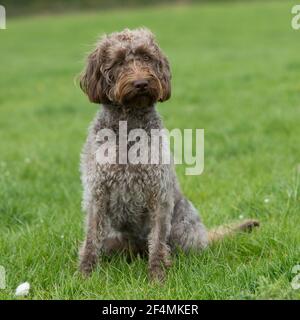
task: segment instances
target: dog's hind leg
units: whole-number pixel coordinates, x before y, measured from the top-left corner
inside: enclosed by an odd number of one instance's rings
[[[194,207],[191,202],[184,198],[183,198],[177,202],[174,208],[170,238],[170,244],[172,248],[179,247],[184,251],[188,251],[192,249],[200,250],[205,248],[212,243],[239,232],[250,231],[255,227],[259,226],[259,222],[256,220],[245,220],[244,222],[221,226],[217,228],[207,231],[199,216],[198,212]]]
[[[188,251],[191,249],[197,249],[197,250],[206,248],[208,244],[208,233],[198,214],[197,210],[194,207],[191,202],[184,198],[183,198],[175,204],[173,216],[171,224],[170,243],[171,248],[174,249],[178,247],[184,251]]]

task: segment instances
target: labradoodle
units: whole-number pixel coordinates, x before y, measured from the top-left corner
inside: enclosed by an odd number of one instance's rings
[[[121,250],[136,253],[147,253],[150,278],[157,280],[163,280],[165,276],[165,268],[171,265],[170,253],[177,247],[187,252],[192,249],[201,251],[210,243],[236,231],[250,230],[260,224],[254,220],[248,220],[238,224],[207,231],[192,203],[185,198],[180,189],[173,165],[160,163],[156,164],[134,164],[121,162],[119,157],[116,164],[99,162],[96,155],[103,141],[99,140],[98,134],[101,129],[110,129],[116,134],[117,142],[119,138],[119,121],[127,121],[127,130],[142,128],[150,136],[151,129],[162,129],[163,125],[155,107],[155,103],[169,100],[171,93],[171,74],[168,60],[159,47],[151,31],[144,29],[126,30],[102,37],[88,57],[86,67],[80,78],[80,86],[92,103],[102,104],[102,109],[97,115],[91,125],[81,158],[81,176],[84,189],[83,207],[87,214],[86,229],[86,237],[80,251],[80,270],[86,275],[90,274],[97,262],[99,255]],[[122,155],[123,152],[117,143],[116,153]]]

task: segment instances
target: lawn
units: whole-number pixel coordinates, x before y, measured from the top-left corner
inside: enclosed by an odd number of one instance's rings
[[[113,11],[76,13],[20,18],[7,18],[7,30],[0,30],[0,54],[1,60],[0,91],[0,264],[6,268],[7,289],[0,289],[0,299],[14,299],[14,289],[21,283],[27,281],[31,284],[29,299],[140,299],[300,299],[300,291],[291,287],[293,265],[300,264],[300,147],[300,30],[296,31],[291,28],[291,8],[294,2],[287,1],[232,3],[196,6],[181,6]],[[77,255],[78,247],[83,238],[83,214],[81,210],[81,186],[79,176],[79,153],[86,137],[87,127],[99,106],[90,103],[73,81],[84,65],[84,56],[101,33],[147,25],[156,34],[161,46],[170,59],[173,73],[173,96],[169,101],[157,106],[168,128],[205,128],[205,170],[201,176],[185,176],[183,165],[177,168],[183,191],[201,212],[204,221],[209,228],[246,217],[255,218],[261,220],[261,228],[249,235],[240,235],[213,246],[201,254],[185,256],[180,254],[173,259],[174,263],[163,286],[148,282],[146,260],[139,258],[129,264],[123,256],[114,256],[110,262],[105,258],[89,280],[83,280],[77,270]]]

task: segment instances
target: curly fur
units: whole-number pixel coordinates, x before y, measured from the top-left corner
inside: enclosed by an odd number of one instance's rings
[[[88,137],[82,153],[81,162],[82,181],[84,189],[83,206],[87,214],[86,238],[80,252],[80,268],[83,273],[89,274],[95,265],[100,254],[112,252],[116,250],[126,250],[135,253],[147,253],[149,257],[149,271],[152,278],[162,280],[165,274],[165,267],[170,266],[170,251],[178,247],[188,252],[190,249],[203,250],[212,240],[221,238],[235,230],[246,229],[258,224],[253,220],[237,226],[215,230],[208,233],[202,222],[196,209],[181,193],[173,165],[159,164],[155,165],[129,164],[98,164],[95,155],[99,146],[97,135],[100,129],[107,128],[114,130],[119,140],[118,122],[126,119],[128,130],[139,128],[144,129],[150,137],[150,129],[163,129],[162,122],[155,108],[155,102],[168,100],[171,94],[171,75],[168,60],[158,46],[152,33],[148,29],[126,30],[102,38],[88,57],[86,67],[82,74],[80,82],[81,87],[88,96],[91,102],[103,104],[102,110],[98,113],[90,127]],[[146,79],[148,83],[147,90],[141,94],[132,84],[139,79]],[[123,151],[118,149],[118,153]]]

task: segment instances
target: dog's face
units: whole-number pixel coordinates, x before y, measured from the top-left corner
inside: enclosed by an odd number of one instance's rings
[[[167,59],[161,51],[156,43],[153,35],[149,30],[145,29],[129,30],[127,29],[121,32],[112,34],[101,39],[97,45],[95,50],[88,56],[86,68],[83,73],[80,80],[80,85],[82,89],[88,96],[91,102],[98,103],[113,104],[117,105],[142,107],[151,105],[158,101],[164,101],[170,98],[171,92],[170,81],[171,77],[169,65]]]

